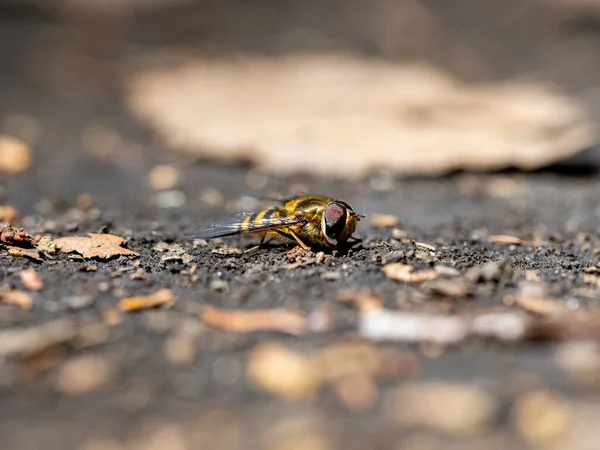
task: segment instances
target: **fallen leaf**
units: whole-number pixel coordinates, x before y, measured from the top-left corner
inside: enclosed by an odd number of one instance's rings
[[[409,265],[401,263],[392,263],[383,267],[384,272],[388,278],[406,283],[417,284],[421,283],[427,280],[432,280],[440,276],[436,270],[424,270],[415,272],[413,267]]]
[[[378,214],[372,214],[371,217],[371,223],[376,226],[385,227],[395,227],[400,223],[397,217],[392,215]]]
[[[70,253],[75,252],[81,254],[84,258],[89,259],[94,258],[105,259],[120,255],[131,256],[139,256],[137,253],[120,246],[124,241],[121,237],[108,234],[99,234],[89,233],[89,237],[66,237],[55,239],[53,242],[60,251],[64,253]]]
[[[115,245],[119,246],[123,244],[124,240],[122,237],[110,234],[90,233],[88,233],[89,236],[94,239],[103,240],[107,241]]]
[[[277,343],[264,343],[255,348],[250,355],[247,368],[247,373],[250,380],[262,390],[289,400],[304,401],[313,399],[323,382],[318,371],[310,358],[295,352]]]
[[[31,163],[31,151],[29,147],[25,142],[10,136],[4,135],[0,135],[0,172],[12,173],[14,174],[23,172],[28,169]]]
[[[526,246],[533,246],[533,242],[524,240],[515,236],[507,235],[493,235],[489,237],[489,242],[495,244],[511,245]]]
[[[512,167],[528,170],[545,166],[593,146],[597,139],[597,128],[588,118],[581,103],[542,84],[521,82],[478,84],[460,82],[448,73],[426,65],[368,59],[349,55],[292,55],[277,58],[248,56],[234,59],[197,59],[174,67],[134,72],[126,87],[128,105],[138,117],[147,120],[173,149],[228,161],[251,159],[261,171],[284,173],[308,170],[313,173],[346,177],[360,177],[380,168],[397,173],[420,173],[439,174],[461,169],[497,169]]]
[[[163,305],[170,305],[174,303],[175,297],[170,289],[162,289],[152,294],[145,296],[130,297],[122,299],[119,303],[119,308],[121,311],[128,312],[154,308]]]
[[[32,301],[30,296],[26,293],[22,291],[14,290],[8,291],[0,291],[0,302],[2,303],[11,304],[19,306],[24,309],[30,309],[32,306]]]
[[[42,258],[37,250],[24,248],[10,245],[5,245],[8,251],[10,256],[17,257],[24,257],[28,258],[37,262],[41,262]]]
[[[27,289],[37,291],[42,290],[44,286],[43,279],[36,272],[33,268],[31,268],[20,272],[20,277],[23,284]]]
[[[240,333],[244,333],[263,330],[279,331],[285,333],[296,335],[302,334],[305,330],[306,319],[301,312],[282,309],[268,309],[248,311],[240,310],[225,310],[209,306],[204,308],[200,314],[200,318],[210,326]]]

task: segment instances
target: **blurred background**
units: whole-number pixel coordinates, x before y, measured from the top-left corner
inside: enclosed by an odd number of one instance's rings
[[[600,164],[600,1],[596,0],[197,0],[0,0],[0,204],[11,205],[30,218],[24,222],[60,233],[107,230],[135,236],[144,244],[158,238],[174,241],[191,228],[231,211],[254,209],[261,194],[315,191],[342,197],[360,209],[402,216],[402,225],[429,238],[470,239],[478,230],[530,234],[532,226],[543,224],[542,234],[565,229],[572,234],[598,229],[597,183]],[[260,437],[256,448],[307,450],[366,447],[372,441],[382,448],[409,449],[440,448],[446,423],[432,425],[433,433],[399,441],[399,432],[374,413],[340,415],[327,397],[319,407],[278,404],[265,402],[255,409],[242,407],[254,394],[236,384],[242,369],[237,356],[250,344],[227,337],[203,344],[212,366],[198,364],[175,374],[154,356],[153,341],[137,343],[146,350],[119,388],[124,401],[106,404],[101,392],[90,394],[97,407],[88,409],[38,385],[6,394],[0,413],[15,449],[33,448],[46,441],[59,448],[80,448],[86,450],[220,448],[252,448],[246,437]],[[553,448],[544,427],[563,427],[563,405],[535,397],[516,428],[443,448],[508,448],[514,443],[539,443],[527,420],[547,408],[557,414],[542,424],[543,448]],[[461,381],[464,367],[491,378],[519,364],[507,356],[500,364],[494,354],[423,363],[433,371]],[[561,449],[595,449],[597,409],[584,404],[581,441],[567,441]],[[522,365],[553,375],[549,362],[533,350]],[[462,391],[433,390],[433,404],[438,397],[464,407]],[[467,393],[475,411],[487,411],[487,400]],[[219,400],[197,406],[215,383]],[[137,348],[112,355],[126,362]],[[235,352],[233,357],[216,354],[220,345]],[[88,427],[98,439],[84,440]],[[199,370],[212,382],[195,379]],[[91,204],[103,214],[92,218]],[[81,419],[78,428],[65,419]],[[85,213],[72,215],[73,206]],[[168,424],[155,418],[169,416]]]
[[[578,156],[577,163],[597,164],[596,155],[588,150],[596,145],[599,91],[597,82],[600,8],[594,0],[520,1],[510,6],[494,0],[452,2],[401,0],[302,2],[297,1],[87,0],[3,0],[0,5],[2,55],[0,125],[3,135],[21,140],[36,156],[31,160],[37,177],[46,177],[46,187],[67,194],[69,181],[51,167],[54,162],[90,165],[101,176],[84,179],[78,189],[102,191],[120,171],[149,170],[145,164],[151,151],[175,153],[161,158],[188,158],[251,164],[271,173],[302,172],[340,178],[362,177],[375,171],[414,175],[449,173],[462,170],[538,169]]]

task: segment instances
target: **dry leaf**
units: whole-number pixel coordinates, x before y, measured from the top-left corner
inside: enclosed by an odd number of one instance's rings
[[[162,289],[148,296],[131,297],[122,299],[119,303],[119,309],[122,311],[128,312],[154,308],[163,305],[170,305],[174,303],[175,297],[170,289]]]
[[[32,306],[32,301],[30,296],[26,293],[22,291],[14,290],[9,291],[0,291],[0,303],[12,304],[19,306],[24,309],[30,309]]]
[[[527,246],[531,246],[534,244],[530,241],[527,241],[517,237],[509,235],[493,235],[489,237],[489,242],[495,244],[512,245]]]
[[[275,58],[249,56],[223,60],[196,60],[176,67],[143,71],[133,75],[126,87],[129,105],[136,115],[150,122],[171,148],[227,161],[250,158],[263,170],[283,173],[308,170],[312,173],[349,177],[366,175],[374,169],[381,168],[399,173],[446,173],[459,169],[500,169],[510,166],[522,169],[535,169],[566,158],[595,144],[598,132],[580,103],[542,84],[514,82],[483,85],[465,83],[429,66],[370,59],[347,55],[293,55]]]
[[[421,283],[427,280],[432,280],[440,276],[436,270],[425,270],[414,272],[414,268],[409,265],[401,263],[392,263],[383,267],[384,272],[388,278],[406,283],[417,284]]]
[[[20,277],[23,284],[27,289],[37,291],[42,290],[44,286],[43,280],[36,272],[33,268],[31,268],[20,272]]]
[[[400,223],[397,217],[392,215],[378,214],[372,214],[371,217],[371,223],[376,226],[385,227],[395,227]]]
[[[65,253],[77,252],[87,259],[94,258],[105,259],[120,255],[131,256],[139,256],[137,253],[120,246],[124,241],[122,237],[108,234],[100,234],[88,233],[89,237],[66,237],[55,239],[53,242],[59,250]]]
[[[9,252],[10,256],[17,257],[24,257],[28,258],[37,262],[41,262],[42,259],[38,251],[34,249],[30,249],[9,245],[5,245]]]
[[[310,358],[302,355],[275,343],[266,343],[260,345],[252,351],[248,364],[247,373],[250,380],[260,388],[265,391],[289,400],[309,400],[313,398],[323,383],[318,371]]]
[[[240,310],[225,310],[212,307],[205,307],[200,314],[201,319],[210,326],[236,332],[243,333],[262,330],[278,331],[290,334],[297,335],[302,334],[305,330],[306,319],[301,312],[282,309],[269,309],[248,311]]]

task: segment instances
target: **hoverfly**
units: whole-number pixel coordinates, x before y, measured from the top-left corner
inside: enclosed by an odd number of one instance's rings
[[[360,240],[352,236],[355,231],[357,221],[366,216],[357,212],[346,202],[326,196],[316,195],[302,195],[282,200],[280,205],[257,212],[242,212],[205,226],[185,236],[190,239],[210,239],[249,233],[254,234],[263,234],[259,247],[263,244],[267,235],[278,235],[295,240],[306,252],[315,247],[335,248],[345,243],[351,238],[356,241]]]

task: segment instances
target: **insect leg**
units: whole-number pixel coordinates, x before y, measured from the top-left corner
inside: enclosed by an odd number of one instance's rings
[[[292,236],[305,251],[309,252],[311,249],[298,237],[294,231],[288,228],[287,231],[288,233],[292,235]]]
[[[258,245],[252,247],[243,252],[246,253],[248,253],[254,251],[255,251],[261,248],[266,238],[268,233],[264,233]]]

